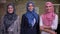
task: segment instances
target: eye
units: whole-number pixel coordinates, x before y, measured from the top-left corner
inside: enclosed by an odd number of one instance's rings
[[[50,5],[49,7],[51,7]]]
[[[48,7],[52,7],[50,6],[45,6]]]

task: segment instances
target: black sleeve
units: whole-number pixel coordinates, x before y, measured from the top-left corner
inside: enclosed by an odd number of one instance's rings
[[[25,16],[23,14],[21,21],[21,28],[24,28],[24,24]]]
[[[27,20],[26,16],[24,15],[23,14],[21,21],[21,32],[19,33],[24,34],[25,31],[24,30],[26,26]]]
[[[27,19],[25,15],[25,13],[22,17],[21,22],[21,28],[23,28],[27,27],[28,20]]]
[[[40,34],[39,23],[39,19],[40,21],[39,16],[38,14],[38,22],[37,26],[38,32],[37,30],[38,34]]]

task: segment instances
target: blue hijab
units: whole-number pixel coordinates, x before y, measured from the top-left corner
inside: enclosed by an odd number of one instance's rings
[[[26,16],[28,19],[29,26],[35,26],[33,25],[38,22],[38,15],[35,11],[35,8],[33,8],[33,10],[32,11],[28,10],[29,4],[32,4],[32,6],[35,7],[33,1],[32,3],[31,1],[27,3],[27,8],[26,6],[27,9]],[[34,17],[36,21],[35,23],[34,22],[33,24]]]

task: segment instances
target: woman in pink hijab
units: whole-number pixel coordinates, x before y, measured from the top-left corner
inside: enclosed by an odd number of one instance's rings
[[[40,26],[41,34],[57,34],[54,30],[58,29],[57,28],[58,22],[58,15],[54,13],[54,8],[53,3],[49,2],[46,2],[45,5],[45,13],[40,16]]]

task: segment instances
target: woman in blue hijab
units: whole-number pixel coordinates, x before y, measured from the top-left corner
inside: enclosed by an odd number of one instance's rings
[[[28,2],[26,7],[27,11],[25,14],[23,14],[21,22],[21,34],[39,34],[39,17],[37,13],[35,11],[35,6],[33,2],[30,1]]]

